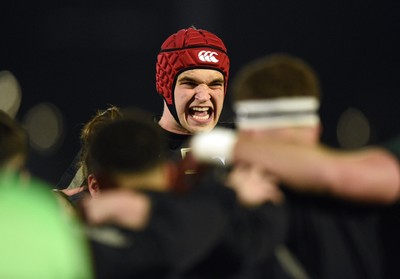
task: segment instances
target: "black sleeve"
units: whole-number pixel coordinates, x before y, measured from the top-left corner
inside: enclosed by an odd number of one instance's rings
[[[95,243],[94,248],[97,274],[108,274],[110,278],[123,278],[116,275],[113,270],[118,269],[118,273],[123,270],[130,276],[148,273],[160,278],[167,273],[171,272],[184,278],[225,278],[231,274],[236,274],[245,266],[253,266],[262,262],[272,255],[274,248],[283,236],[281,221],[286,219],[271,205],[265,205],[255,209],[244,209],[237,204],[235,193],[214,179],[207,178],[188,192],[178,196],[170,193],[161,193],[147,192],[152,202],[151,218],[147,228],[140,232],[122,232],[128,240],[129,245],[122,247],[108,247],[104,244]]]
[[[163,250],[168,255],[168,259],[175,270],[183,270],[187,269],[203,258],[206,257],[210,250],[217,245],[225,235],[226,230],[229,220],[226,209],[221,205],[221,201],[211,192],[202,190],[198,191],[196,190],[179,197],[152,197],[153,205],[153,212],[148,231],[154,234],[160,241]],[[233,194],[228,191],[224,194],[225,203],[230,204],[235,198]]]
[[[225,214],[215,199],[204,193],[189,194],[184,197],[176,197],[170,194],[156,193],[148,193],[152,201],[152,210],[151,217],[148,227],[142,231],[130,231],[119,228],[113,228],[120,238],[124,239],[123,245],[114,245],[106,242],[111,238],[107,237],[107,241],[99,240],[92,236],[92,245],[94,256],[95,271],[99,278],[137,278],[164,278],[173,271],[177,274],[193,265],[205,256],[208,252],[223,235],[227,220]]]
[[[242,276],[239,278],[247,278],[252,275],[258,270],[262,270],[264,265],[272,261],[273,255],[276,247],[283,243],[285,239],[286,225],[286,209],[282,206],[276,206],[269,203],[253,208],[244,208],[237,203],[236,196],[234,192],[223,185],[222,181],[210,174],[200,184],[201,189],[207,189],[212,192],[216,203],[221,209],[222,214],[226,216],[225,226],[219,228],[219,233],[214,235],[213,245],[209,245],[202,257],[197,257],[197,262],[192,262],[192,265],[187,267],[184,274],[184,278],[232,278],[236,276]]]
[[[89,235],[92,254],[95,277],[97,279],[103,279],[113,278],[117,279],[128,278],[165,278],[166,274],[169,274],[171,269],[166,260],[166,256],[163,252],[157,239],[150,233],[138,232],[126,230],[122,228],[110,227],[102,227],[100,228],[90,228]]]

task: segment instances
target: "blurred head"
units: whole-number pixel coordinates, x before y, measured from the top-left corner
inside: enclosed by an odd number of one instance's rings
[[[217,123],[222,109],[224,97],[227,87],[230,63],[226,48],[222,40],[214,34],[208,31],[192,28],[180,30],[167,38],[162,45],[157,58],[156,71],[156,87],[157,91],[164,99],[164,112],[160,124],[164,129],[182,134],[190,134],[199,131],[204,131],[211,130]]]
[[[240,131],[256,136],[269,136],[293,142],[314,144],[318,141],[320,132],[320,123],[318,113],[320,98],[320,90],[318,78],[314,70],[302,59],[287,54],[275,54],[255,60],[243,67],[238,73],[233,83],[233,95],[238,127]]]
[[[95,134],[93,140],[88,147],[87,160],[89,189],[93,197],[100,189],[119,188],[147,189],[156,190],[165,190],[168,185],[168,171],[166,161],[166,146],[164,140],[163,132],[157,124],[152,121],[151,115],[146,112],[138,110],[131,110],[124,113],[124,119],[119,119],[108,124]]]
[[[81,159],[78,166],[82,168],[83,179],[86,179],[88,175],[87,164],[86,162],[87,158],[88,147],[92,141],[95,134],[105,126],[111,122],[123,117],[121,110],[115,106],[111,106],[105,110],[98,110],[96,114],[85,124],[81,131],[81,142],[82,144]]]
[[[28,154],[28,137],[26,132],[19,123],[3,111],[0,110],[0,171],[18,171],[24,168]]]
[[[0,177],[0,214],[1,230],[0,245],[1,249],[0,258],[2,265],[0,269],[0,278],[39,278],[43,279],[60,278],[94,278],[90,250],[85,236],[78,220],[67,214],[57,201],[51,190],[51,186],[44,183],[34,178],[28,180],[22,180],[15,176],[6,178]]]

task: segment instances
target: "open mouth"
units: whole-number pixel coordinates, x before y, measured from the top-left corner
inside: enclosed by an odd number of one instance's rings
[[[193,118],[197,120],[208,120],[212,114],[213,111],[211,107],[201,107],[195,106],[197,107],[193,107],[189,108],[189,115]]]

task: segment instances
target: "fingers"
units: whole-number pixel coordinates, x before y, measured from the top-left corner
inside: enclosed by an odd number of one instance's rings
[[[85,186],[82,186],[78,188],[67,189],[59,190],[68,196],[71,196],[79,193],[85,190]]]

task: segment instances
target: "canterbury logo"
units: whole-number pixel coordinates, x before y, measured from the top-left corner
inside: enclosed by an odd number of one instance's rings
[[[198,53],[198,57],[201,61],[206,62],[211,62],[216,63],[220,61],[214,56],[216,56],[218,55],[218,53],[210,51],[207,51],[203,50]]]

